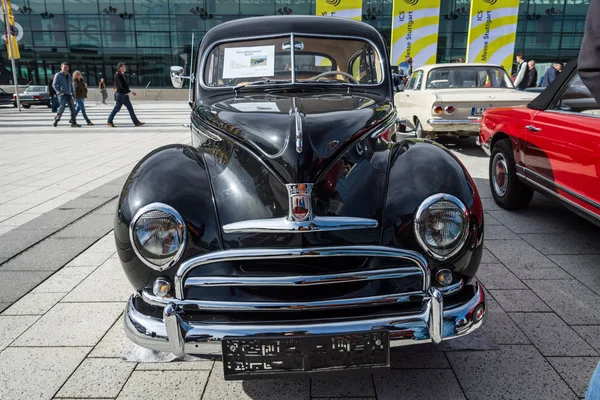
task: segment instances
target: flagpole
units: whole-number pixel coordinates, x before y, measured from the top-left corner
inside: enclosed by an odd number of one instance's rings
[[[14,84],[15,88],[15,92],[18,110],[21,111],[20,97],[19,97],[17,77],[16,71],[15,58],[15,53],[12,47],[12,36],[10,28],[8,16],[9,14],[8,5],[6,0],[2,0],[3,4],[5,20],[4,19],[5,24],[6,38],[7,43],[10,54]]]

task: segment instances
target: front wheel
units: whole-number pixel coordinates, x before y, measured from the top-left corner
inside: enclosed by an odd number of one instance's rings
[[[516,174],[516,166],[511,145],[509,139],[504,139],[497,142],[494,146],[491,153],[489,168],[489,176],[490,188],[495,201],[499,206],[505,209],[515,209],[526,208],[529,204],[533,196],[533,190],[519,179]]]
[[[426,139],[434,141],[436,140],[436,137],[434,133],[424,131],[421,123],[419,119],[415,117],[416,123],[415,134],[417,138],[424,139]]]

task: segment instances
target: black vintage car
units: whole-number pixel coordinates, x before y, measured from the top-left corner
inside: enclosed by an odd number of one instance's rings
[[[389,366],[390,347],[442,341],[463,336],[480,327],[486,311],[482,287],[473,279],[480,262],[483,240],[483,212],[479,194],[467,171],[454,155],[441,146],[426,140],[395,140],[396,118],[389,64],[382,36],[369,25],[339,18],[281,16],[249,18],[221,24],[208,32],[200,45],[194,75],[183,77],[183,68],[172,67],[172,82],[180,88],[184,78],[192,79],[191,145],[175,144],[159,148],[140,161],[127,180],[120,196],[115,223],[115,241],[123,267],[137,293],[130,298],[124,318],[127,337],[144,347],[177,355],[222,356],[226,379],[245,379],[273,375]]]

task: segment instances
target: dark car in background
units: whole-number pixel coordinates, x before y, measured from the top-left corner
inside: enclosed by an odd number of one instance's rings
[[[33,105],[38,105],[50,107],[50,97],[49,92],[47,86],[29,86],[24,92],[19,94],[21,105],[25,108],[29,108]],[[14,107],[17,107],[16,95],[12,94],[13,102]]]
[[[13,94],[5,91],[1,88],[0,89],[0,105],[12,105],[13,103]]]
[[[386,43],[371,25],[340,18],[305,16],[248,18],[220,24],[204,35],[192,76],[184,77],[183,67],[171,67],[171,80],[181,89],[184,78],[191,78],[191,145],[175,144],[162,147],[144,157],[127,177],[116,208],[114,231],[116,246],[122,266],[136,293],[129,299],[124,316],[126,336],[142,347],[177,355],[222,356],[225,379],[246,379],[337,370],[386,368],[390,366],[390,347],[443,341],[467,335],[480,327],[486,312],[483,288],[474,279],[483,251],[483,207],[476,186],[457,156],[440,145],[421,139],[396,139],[396,115]]]

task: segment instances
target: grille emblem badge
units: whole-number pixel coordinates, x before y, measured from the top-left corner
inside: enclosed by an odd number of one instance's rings
[[[311,203],[312,184],[307,183],[305,184],[288,184],[286,185],[289,197],[289,209],[288,220],[295,221],[301,222],[307,220],[312,220],[312,201]]]

